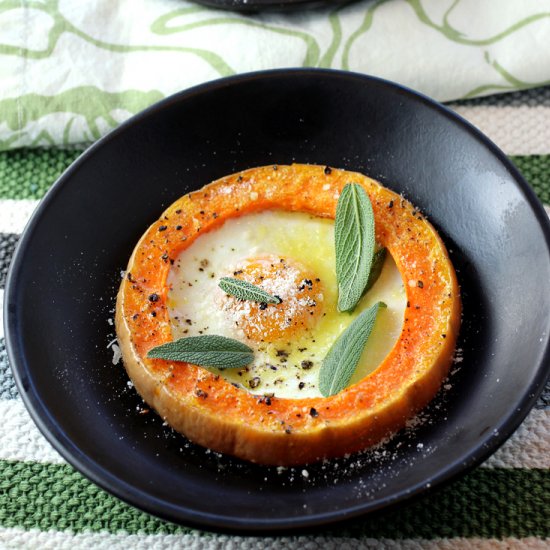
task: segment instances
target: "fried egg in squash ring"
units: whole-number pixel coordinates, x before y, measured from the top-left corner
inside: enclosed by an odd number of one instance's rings
[[[460,321],[460,297],[455,273],[443,243],[432,226],[408,201],[362,174],[310,165],[281,165],[250,169],[220,179],[175,201],[145,233],[132,253],[117,299],[116,328],[124,365],[139,394],[172,427],[199,445],[260,464],[286,466],[305,464],[366,449],[402,427],[433,398],[450,369]],[[376,242],[389,251],[381,276],[352,313],[338,313],[333,242],[333,223],[338,197],[345,184],[358,182],[370,197],[375,219]],[[332,343],[360,312],[379,300],[387,304],[372,333],[350,386],[333,396],[321,397],[317,382],[319,367]],[[254,349],[254,361],[245,368],[222,370],[146,357],[149,350],[179,337],[216,334],[240,340]],[[278,305],[239,301],[227,295],[216,285],[221,277],[242,278],[283,299]]]

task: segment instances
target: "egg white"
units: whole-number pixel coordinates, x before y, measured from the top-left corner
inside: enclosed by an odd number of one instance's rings
[[[357,315],[378,301],[384,301],[388,307],[381,311],[351,383],[355,383],[374,370],[390,351],[401,333],[406,305],[406,296],[402,279],[393,259],[388,255],[378,281],[362,299],[352,314],[337,311],[337,290],[334,248],[334,221],[303,214],[280,211],[265,211],[228,220],[219,229],[202,235],[176,258],[168,277],[168,305],[174,339],[205,334],[217,334],[240,340],[254,349],[254,362],[242,369],[226,369],[217,371],[228,380],[258,395],[273,394],[279,397],[294,398],[319,396],[318,377],[320,365],[335,340]],[[295,336],[291,341],[272,343],[251,343],[220,306],[224,293],[217,285],[222,276],[232,276],[235,269],[245,260],[272,255],[277,256],[302,266],[321,280],[323,290],[321,304],[323,312],[310,332]]]

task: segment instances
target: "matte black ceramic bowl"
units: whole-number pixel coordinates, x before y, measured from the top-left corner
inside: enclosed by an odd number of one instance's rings
[[[315,70],[285,70],[239,76],[202,85],[169,98],[130,120],[84,153],[64,174],[45,197],[21,239],[10,272],[5,295],[7,348],[22,398],[42,432],[70,463],[100,486],[139,508],[173,521],[212,530],[273,533],[328,524],[403,503],[456,477],[491,454],[523,420],[543,386],[548,362],[550,294],[549,222],[540,203],[504,155],[479,132],[448,110],[420,95],[385,81],[349,73]],[[120,273],[140,235],[174,199],[221,176],[257,165],[294,162],[323,164],[364,172],[411,200],[435,223],[449,249],[461,283],[464,313],[459,343],[461,362],[450,380],[451,389],[441,393],[429,408],[426,421],[413,431],[402,433],[389,443],[385,454],[379,451],[307,467],[308,477],[299,468],[282,471],[255,466],[197,448],[163,425],[157,416],[136,414],[141,403],[120,364],[114,367],[108,343],[114,337],[111,323]]]
[[[212,8],[223,9],[240,12],[252,12],[277,11],[293,11],[323,7],[334,7],[339,4],[351,2],[355,0],[194,0],[198,3]]]

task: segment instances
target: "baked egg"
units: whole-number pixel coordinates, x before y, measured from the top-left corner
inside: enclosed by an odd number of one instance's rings
[[[391,256],[387,255],[380,277],[351,314],[339,312],[335,267],[334,236],[334,221],[303,213],[272,210],[229,219],[214,231],[203,234],[177,256],[167,278],[168,290],[167,304],[174,339],[209,334],[221,335],[244,342],[254,350],[254,361],[244,368],[218,370],[219,374],[238,387],[254,393],[289,398],[321,396],[318,387],[319,369],[323,359],[336,339],[360,313],[378,301],[384,302],[388,307],[381,311],[351,383],[358,381],[376,368],[392,348],[401,332],[406,304],[406,296],[401,276]],[[256,303],[229,296],[218,286],[220,278],[226,276],[238,278],[254,284],[282,300],[277,304]]]

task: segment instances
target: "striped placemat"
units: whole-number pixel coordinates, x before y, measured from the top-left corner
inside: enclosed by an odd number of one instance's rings
[[[445,489],[405,508],[379,517],[359,519],[348,525],[318,533],[293,537],[246,537],[211,534],[164,522],[128,506],[95,486],[63,461],[37,430],[27,413],[17,392],[7,361],[3,333],[0,327],[0,511],[0,548],[152,548],[161,549],[179,547],[202,549],[248,548],[289,549],[404,548],[549,548],[550,541],[550,385],[528,417],[513,437],[492,457],[479,468]],[[550,88],[452,104],[453,108],[482,129],[512,158],[543,202],[550,203]],[[26,149],[0,153],[0,304],[10,258],[26,222],[40,199],[62,171],[80,154],[80,150]]]

